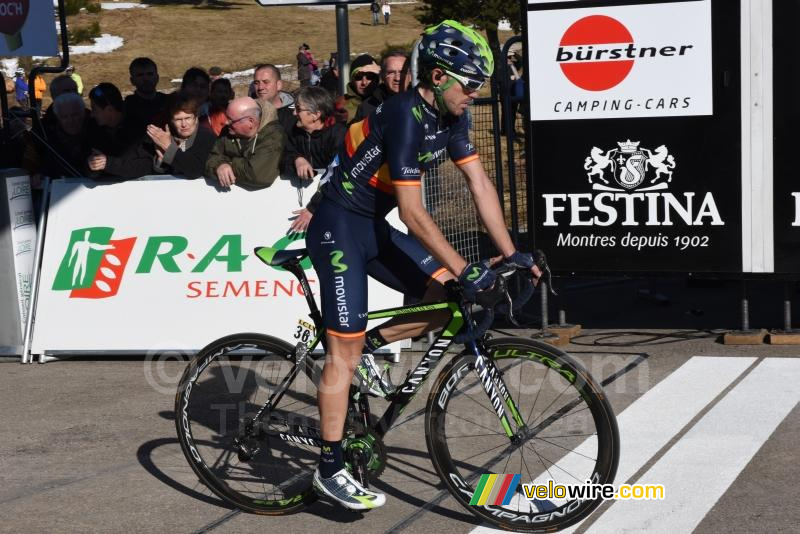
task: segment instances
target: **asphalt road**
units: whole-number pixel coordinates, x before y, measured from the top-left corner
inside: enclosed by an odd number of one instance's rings
[[[6,408],[1,412],[0,467],[0,531],[7,532],[245,532],[281,530],[287,532],[421,532],[456,533],[481,532],[487,529],[452,499],[440,485],[428,458],[420,414],[429,391],[426,387],[402,416],[400,425],[387,435],[388,467],[376,487],[388,494],[387,506],[363,515],[341,511],[319,501],[303,512],[283,517],[255,516],[233,510],[200,485],[184,459],[176,439],[173,418],[174,386],[186,362],[94,358],[25,366],[10,360],[0,363],[0,401]],[[602,380],[619,420],[622,444],[618,481],[664,483],[668,497],[662,501],[607,502],[576,530],[590,532],[795,532],[800,521],[796,482],[800,477],[797,444],[800,440],[800,411],[797,406],[800,374],[800,346],[727,346],[717,343],[718,332],[699,328],[649,329],[590,329],[565,347]],[[663,314],[670,306],[685,307],[676,292],[669,304],[629,297],[633,305]],[[421,354],[408,352],[392,371],[401,375]],[[583,297],[592,299],[593,286],[585,286]],[[622,283],[623,296],[637,289]],[[685,315],[691,322],[708,315]],[[615,286],[605,286],[604,295]]]

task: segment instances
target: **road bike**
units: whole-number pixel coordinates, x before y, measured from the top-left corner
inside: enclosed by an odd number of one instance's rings
[[[449,315],[449,322],[437,335],[420,361],[386,400],[389,405],[379,418],[370,411],[369,398],[360,386],[352,384],[343,444],[346,466],[365,486],[379,479],[390,459],[383,439],[441,362],[447,363],[433,381],[425,409],[424,429],[427,447],[435,470],[455,500],[479,518],[501,528],[525,531],[562,529],[581,520],[602,502],[598,499],[527,499],[522,486],[505,492],[487,490],[483,474],[521,474],[520,482],[542,484],[551,479],[555,485],[606,484],[613,482],[619,458],[619,436],[615,416],[603,390],[579,361],[547,343],[520,337],[495,338],[487,332],[496,308],[510,317],[533,291],[529,270],[523,292],[515,302],[511,297],[520,271],[501,264],[494,288],[483,292],[476,305],[465,301],[458,282],[446,283],[446,301],[403,306],[368,313],[369,320],[406,316],[438,310]],[[198,353],[184,371],[175,398],[176,428],[185,457],[201,481],[221,498],[244,511],[272,516],[298,512],[318,498],[312,488],[312,476],[319,459],[320,429],[316,397],[324,356],[314,351],[325,343],[325,329],[301,262],[308,255],[305,249],[279,251],[261,246],[254,251],[265,264],[287,270],[298,278],[310,310],[306,337],[293,345],[279,338],[257,333],[234,334],[213,342]],[[478,486],[482,493],[472,500]]]

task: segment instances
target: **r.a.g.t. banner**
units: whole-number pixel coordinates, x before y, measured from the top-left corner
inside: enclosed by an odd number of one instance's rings
[[[534,194],[532,211],[535,245],[549,252],[557,271],[677,271],[736,272],[741,270],[742,244],[741,236],[740,45],[738,8],[710,0],[651,3],[613,1],[541,3],[528,5],[527,29],[531,116],[530,160]]]

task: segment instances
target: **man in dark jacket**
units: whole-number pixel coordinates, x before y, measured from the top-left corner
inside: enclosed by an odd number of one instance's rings
[[[216,178],[223,187],[229,187],[235,184],[248,188],[257,189],[269,187],[279,175],[279,166],[283,151],[285,134],[278,120],[275,108],[267,102],[260,103],[249,97],[239,97],[230,102],[226,111],[229,123],[220,138],[216,141],[206,162],[206,171],[205,176],[212,179]]]
[[[120,158],[127,151],[140,143],[143,135],[138,125],[131,121],[126,114],[121,94],[118,88],[112,83],[105,82],[97,85],[90,92],[91,114],[93,121],[89,133],[90,144],[92,152],[87,161],[91,177],[97,177],[101,175],[123,177],[127,174],[124,168],[124,159]]]
[[[381,79],[380,85],[373,91],[371,95],[362,101],[353,120],[357,122],[369,115],[373,110],[385,100],[394,95],[404,90],[401,82],[403,70],[405,65],[408,60],[408,55],[401,51],[393,51],[388,53],[382,58],[380,75]]]

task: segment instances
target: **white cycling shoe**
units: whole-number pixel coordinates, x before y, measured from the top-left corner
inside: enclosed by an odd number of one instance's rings
[[[368,510],[379,507],[385,504],[386,498],[384,494],[371,491],[363,487],[344,467],[330,478],[321,478],[318,468],[314,473],[313,480],[313,488],[321,495],[326,496],[342,506],[352,510]]]

